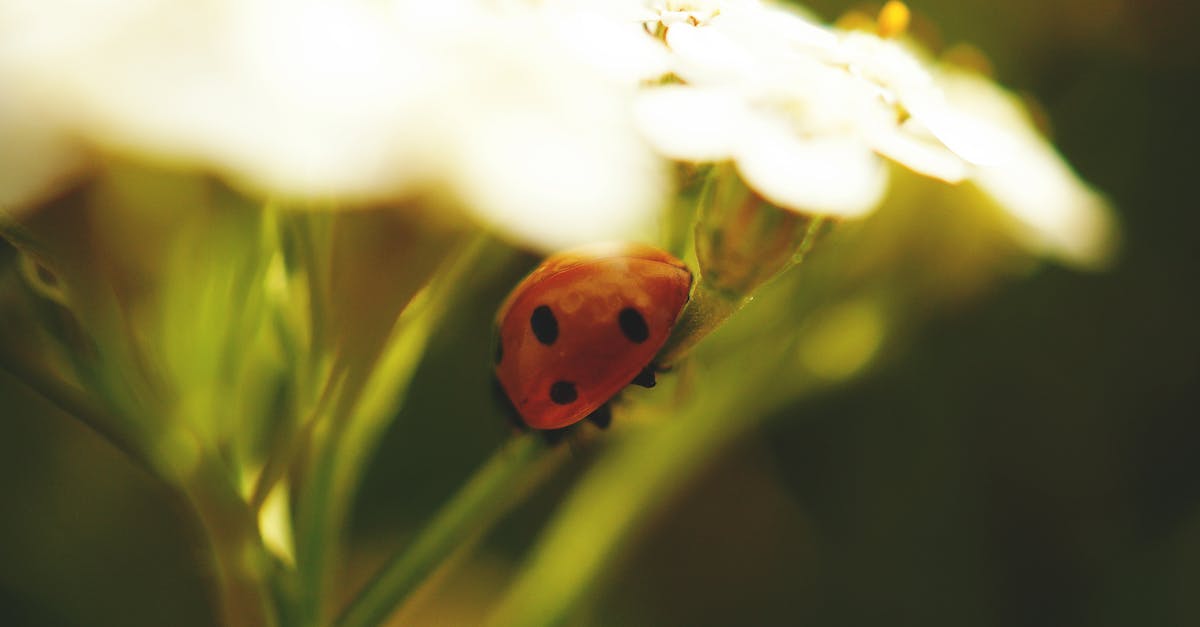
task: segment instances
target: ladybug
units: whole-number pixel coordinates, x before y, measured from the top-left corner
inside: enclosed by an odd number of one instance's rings
[[[653,358],[662,348],[688,300],[693,277],[683,262],[660,249],[638,244],[604,244],[571,250],[550,256],[512,290],[498,312],[494,373],[498,388],[514,409],[519,426],[542,430],[561,430],[587,418],[604,429],[610,421],[609,400],[630,383],[654,387]]]

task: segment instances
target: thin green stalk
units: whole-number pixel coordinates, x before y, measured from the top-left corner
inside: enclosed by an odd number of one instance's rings
[[[369,371],[352,378],[357,383],[339,389],[327,416],[317,418],[327,423],[313,428],[326,430],[316,443],[297,517],[300,536],[297,546],[300,583],[299,613],[309,625],[320,624],[327,612],[326,591],[338,559],[339,544],[350,504],[357,489],[363,466],[380,436],[401,404],[435,325],[458,293],[464,275],[475,268],[489,241],[485,235],[477,235],[462,242],[456,250],[448,253],[442,267],[413,301],[408,304],[395,323],[385,346]]]
[[[214,571],[222,625],[229,627],[273,627],[278,624],[268,579],[272,564],[261,541],[255,517],[231,483],[225,467],[212,453],[206,453],[191,478],[182,485],[182,491],[192,505],[205,533]]]
[[[812,217],[787,260],[774,273],[762,280],[753,283],[750,293],[741,293],[714,286],[702,275],[699,279],[688,304],[664,347],[659,353],[657,361],[660,366],[668,367],[679,361],[700,341],[718,328],[730,317],[749,301],[753,291],[774,280],[803,261],[818,240],[828,219],[820,215]]]
[[[825,226],[831,222],[829,218],[819,215],[814,215],[812,219],[809,223],[798,247],[790,262],[777,276],[781,275],[789,269],[797,265],[803,261],[819,239]]]
[[[82,390],[70,384],[43,368],[38,367],[33,360],[12,351],[6,346],[0,346],[0,369],[76,420],[128,457],[133,463],[156,477],[162,477],[161,473],[146,452],[116,426],[112,417],[99,408]]]
[[[527,627],[561,624],[571,611],[595,589],[595,583],[636,528],[664,503],[665,496],[692,474],[713,451],[757,423],[777,399],[762,382],[769,381],[793,346],[785,343],[764,348],[756,359],[731,363],[713,377],[748,393],[724,396],[702,393],[670,416],[615,442],[574,488],[540,538],[530,558],[487,623],[498,627],[516,625]]]
[[[703,452],[712,447],[720,430],[704,429],[679,438],[678,429],[669,427],[652,434],[641,443],[616,449],[585,477],[558,511],[549,527],[544,530],[531,558],[487,624],[499,627],[512,625],[537,626],[558,624],[579,601],[618,551],[619,543],[654,509],[655,501],[694,466]],[[579,542],[579,523],[591,533],[587,542]],[[671,454],[650,452],[657,445],[661,452],[663,446],[670,447]],[[601,476],[608,485],[599,485]]]
[[[692,294],[691,299],[657,358],[658,364],[662,367],[670,367],[682,358],[701,340],[719,327],[745,303],[744,297],[715,289],[701,278]]]
[[[222,615],[222,624],[234,627],[269,627],[275,624],[270,599],[262,580],[260,559],[265,559],[254,518],[231,485],[219,460],[214,458],[202,462],[192,479],[183,486],[169,485],[183,494],[194,509],[208,541],[216,577],[216,591]],[[110,424],[112,420],[91,402],[83,392],[7,350],[0,350],[0,368],[90,429],[123,453],[137,465],[155,477],[164,476],[145,451]]]
[[[267,460],[256,482],[249,501],[250,508],[256,512],[260,510],[273,489],[286,474],[298,451],[303,450],[310,444],[313,429],[320,421],[327,409],[336,386],[332,379],[322,386],[322,391],[314,408],[299,423],[299,428],[288,434],[277,446],[274,453]]]
[[[540,439],[530,434],[514,439],[492,457],[433,518],[407,547],[390,559],[334,624],[338,627],[372,627],[383,623],[441,565],[449,562],[452,556],[464,550],[471,544],[470,540],[482,534],[515,503],[542,481],[563,457],[560,451],[550,452]]]

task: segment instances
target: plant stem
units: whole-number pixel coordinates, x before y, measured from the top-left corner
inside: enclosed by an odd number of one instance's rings
[[[750,294],[759,287],[775,279],[803,261],[817,241],[828,220],[821,216],[813,216],[808,222],[784,263],[768,276],[752,283],[748,291],[744,293],[719,288],[713,285],[702,275],[699,279],[687,307],[682,314],[665,346],[659,353],[657,360],[659,366],[668,367],[679,361],[701,340],[721,326],[725,321],[749,301]]]
[[[277,622],[266,579],[271,565],[260,538],[254,515],[235,490],[219,460],[206,452],[194,473],[183,487],[183,491],[198,516],[208,541],[214,568],[221,623],[227,627],[273,627]]]
[[[715,330],[744,304],[745,298],[713,288],[701,277],[686,308],[682,314],[666,344],[657,357],[657,362],[660,367],[670,367],[686,355],[694,345]]]
[[[470,545],[470,540],[489,528],[504,512],[538,484],[564,456],[548,454],[546,445],[538,438],[531,434],[517,437],[496,453],[491,458],[430,521],[408,547],[393,557],[347,608],[335,624],[339,627],[371,627],[380,624],[423,583],[438,566],[449,561],[449,557]]]
[[[6,346],[0,346],[0,369],[82,424],[129,458],[135,464],[155,477],[162,477],[162,473],[142,448],[116,426],[112,417],[101,409],[80,389],[63,380],[44,368],[38,367],[33,359],[16,353]]]
[[[719,447],[757,424],[787,393],[776,392],[775,377],[796,347],[788,342],[776,342],[755,354],[755,358],[718,365],[710,376],[724,385],[697,392],[666,419],[646,423],[635,435],[615,441],[575,485],[540,536],[527,561],[486,623],[498,627],[517,625],[524,627],[562,625],[584,598],[595,591],[596,581],[629,539],[634,529],[670,500],[668,495],[695,472]],[[738,390],[730,395],[720,390]]]
[[[485,235],[475,235],[444,251],[438,268],[412,285],[409,299],[389,326],[381,348],[366,358],[334,368],[333,376],[345,378],[337,381],[329,399],[320,401],[328,407],[301,432],[312,451],[297,510],[297,558],[300,588],[298,613],[308,627],[326,624],[328,617],[328,592],[339,558],[346,520],[366,461],[400,407],[437,321],[458,295],[465,275],[474,270],[489,241]]]

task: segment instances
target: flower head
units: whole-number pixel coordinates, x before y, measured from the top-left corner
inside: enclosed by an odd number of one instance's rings
[[[771,203],[797,211],[853,218],[870,212],[884,200],[892,174],[885,163],[894,162],[919,175],[954,184],[970,181],[979,185],[1054,251],[1074,260],[1102,256],[1110,236],[1106,206],[1077,179],[1019,112],[998,103],[1008,100],[1000,88],[982,79],[966,80],[960,70],[928,62],[924,52],[898,39],[867,32],[843,31],[818,25],[799,13],[754,2],[709,3],[704,19],[663,20],[659,34],[672,52],[672,73],[679,79],[645,89],[634,104],[641,127],[656,148],[673,159],[696,162],[732,161],[747,184]],[[896,36],[908,20],[893,4],[881,17],[878,33]],[[1035,169],[1046,197],[1021,185],[1013,172]]]
[[[438,195],[517,242],[548,249],[597,238],[636,235],[660,203],[665,187],[663,164],[636,132],[628,106],[630,86],[591,62],[584,50],[557,36],[539,11],[468,0],[433,4],[401,0],[390,3],[262,0],[176,4],[152,0],[120,0],[101,9],[86,3],[52,0],[40,4],[0,1],[0,94],[0,135],[9,140],[13,129],[28,129],[6,146],[4,168],[22,162],[38,176],[0,179],[0,200],[9,208],[25,204],[39,190],[30,181],[56,179],[71,161],[42,146],[60,146],[63,136],[74,141],[74,155],[110,152],[212,172],[253,193],[296,199],[332,199],[349,206],[403,201],[416,196]]]
[[[519,243],[547,250],[590,240],[640,236],[662,207],[669,187],[663,158],[694,162],[731,161],[750,188],[772,203],[797,211],[843,216],[865,215],[884,200],[894,164],[947,183],[976,182],[1038,240],[1074,258],[1099,255],[1108,239],[1106,209],[1016,111],[968,103],[961,73],[929,61],[925,53],[900,38],[908,17],[902,4],[889,3],[875,33],[839,30],[818,24],[796,10],[749,0],[562,0],[496,3],[479,0],[366,2],[255,0],[176,4],[157,0],[15,2],[0,0],[0,136],[6,147],[0,166],[0,202],[6,209],[31,204],[88,162],[87,156],[113,153],[217,174],[251,193],[297,199],[335,199],[340,206],[395,204],[452,207]],[[1045,197],[1009,184],[1023,168],[1044,179]],[[1004,92],[985,81],[975,81],[981,99],[1005,100]]]

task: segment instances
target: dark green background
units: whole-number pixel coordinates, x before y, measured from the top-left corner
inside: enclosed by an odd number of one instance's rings
[[[637,538],[584,615],[599,624],[1014,625],[1200,625],[1200,203],[1196,203],[1197,101],[1193,93],[1200,71],[1197,3],[1134,0],[978,2],[914,2],[916,11],[936,23],[944,42],[972,41],[991,55],[1000,81],[1036,95],[1051,119],[1055,141],[1081,175],[1109,195],[1119,211],[1125,243],[1118,264],[1105,274],[1082,274],[1048,265],[1026,280],[1005,282],[966,306],[944,312],[859,381],[792,408],[715,461]],[[211,625],[202,564],[196,560],[197,530],[182,505],[99,440],[0,374],[0,622],[7,625]],[[413,401],[388,437],[365,485],[355,531],[364,546],[392,546],[430,513],[505,436],[486,395],[486,371],[460,368],[462,359],[486,363],[489,311],[459,312],[446,324],[417,380]],[[565,476],[504,522],[489,541],[490,554],[517,559],[570,481]],[[428,417],[446,411],[480,418],[478,430]],[[845,3],[821,1],[814,6],[825,19],[842,13]],[[484,288],[489,303],[503,297],[506,282]]]

